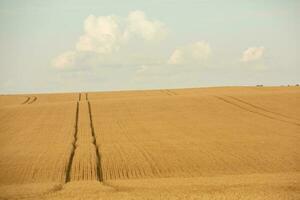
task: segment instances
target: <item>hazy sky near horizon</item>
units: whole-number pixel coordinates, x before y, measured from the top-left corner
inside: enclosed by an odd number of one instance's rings
[[[233,85],[254,85],[258,84],[273,85],[293,84],[300,83],[300,0],[269,0],[265,1],[255,0],[187,0],[183,1],[175,0],[129,0],[125,1],[109,0],[53,0],[49,1],[29,0],[0,0],[0,93],[59,92],[169,88],[220,86]]]

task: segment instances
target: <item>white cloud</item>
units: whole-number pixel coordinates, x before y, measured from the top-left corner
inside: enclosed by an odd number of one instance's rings
[[[149,56],[143,56],[142,56],[140,51],[134,53],[134,48],[130,48],[136,44],[141,45],[145,42],[161,41],[167,35],[167,30],[164,24],[160,21],[148,19],[144,12],[140,11],[134,11],[127,14],[129,15],[125,18],[112,15],[108,16],[101,16],[97,17],[93,15],[87,17],[84,22],[84,34],[81,36],[76,44],[76,49],[69,51],[63,53],[53,60],[53,65],[56,67],[62,69],[75,67],[79,65],[89,67],[90,64],[96,65],[103,64],[114,65],[120,63],[134,64],[134,62],[144,62],[139,59],[145,57],[145,62],[149,62]]]
[[[76,54],[74,51],[67,51],[60,55],[56,58],[55,58],[53,62],[53,66],[60,69],[67,68],[73,65],[75,60]]]
[[[183,51],[179,49],[175,49],[170,57],[168,61],[168,64],[177,64],[184,63],[184,60]]]
[[[76,45],[76,51],[85,51],[96,52],[102,54],[111,53],[118,50],[123,41],[122,31],[120,28],[120,20],[115,16],[105,16],[95,17],[93,14],[87,17],[84,23],[84,27],[85,33],[84,35],[80,36],[79,40]]]
[[[127,37],[136,36],[137,36],[149,41],[152,40],[159,40],[163,39],[166,35],[167,34],[167,30],[165,26],[162,22],[155,20],[148,20],[144,12],[140,11],[132,11],[134,12],[130,12],[127,21],[128,24],[125,33]]]
[[[181,47],[180,47],[174,50],[170,57],[168,61],[168,64],[176,65],[187,64],[202,64],[207,61],[210,57],[212,52],[210,45],[206,42],[204,41],[200,41]]]
[[[263,47],[251,47],[247,49],[243,52],[243,54],[241,60],[243,62],[249,62],[256,61],[260,60],[263,56],[265,52],[265,48]]]
[[[149,67],[150,66],[143,65],[141,66],[136,70],[136,74],[142,74],[147,71],[148,71]]]

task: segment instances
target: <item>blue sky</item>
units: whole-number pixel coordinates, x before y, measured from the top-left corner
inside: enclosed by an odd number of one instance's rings
[[[136,0],[121,1],[83,0],[48,1],[30,0],[25,1],[9,0],[0,0],[0,21],[1,25],[0,34],[0,93],[58,92],[77,91],[93,91],[165,88],[200,87],[234,85],[279,85],[299,83],[300,65],[300,38],[300,1],[286,0],[279,1],[237,0],[222,1],[218,0],[187,0],[183,1],[167,0],[154,0],[150,1]]]

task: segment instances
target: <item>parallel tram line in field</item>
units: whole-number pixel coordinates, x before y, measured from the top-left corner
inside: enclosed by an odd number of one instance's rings
[[[297,123],[290,121],[284,120],[277,117],[271,116],[267,114],[257,111],[252,110],[244,107],[245,106],[239,105],[239,104],[232,101],[228,99],[223,98],[225,97],[216,96],[214,97],[224,102],[232,105],[241,109],[242,110],[250,112],[267,118],[278,121],[288,123],[293,125],[300,126],[300,124],[298,123]]]
[[[236,97],[230,96],[226,96],[228,97],[235,100],[239,102],[247,105],[256,109],[261,110],[261,111],[270,113],[276,115],[278,115],[285,118],[292,120],[298,120],[293,118],[280,113],[269,110],[260,106],[254,105],[256,104],[249,103],[249,102]]]
[[[97,161],[96,159],[97,167],[97,176],[99,181],[103,182],[103,175],[101,163],[101,158],[99,150],[97,144],[93,122],[92,112],[91,105],[90,101],[88,100],[88,96],[86,96],[88,101],[89,114],[91,130],[92,136],[94,140],[93,139],[93,143],[96,149],[96,153],[97,157],[96,156]]]
[[[92,109],[91,104],[88,98],[88,93],[85,93],[87,103],[88,103],[89,118],[90,122],[91,132],[93,139],[93,143],[96,149],[96,155],[97,171],[97,176],[99,181],[103,182],[103,172],[101,162],[101,158],[99,150],[97,143],[97,140],[95,136],[95,131],[93,123]]]
[[[85,100],[81,98],[81,92],[78,96],[77,106],[77,110],[75,128],[75,132],[72,151],[68,167],[66,179],[66,183],[76,181],[99,181],[103,182],[103,178],[101,166],[100,155],[97,144],[93,123],[91,103],[88,100],[88,96],[86,92],[85,96]]]
[[[77,141],[78,124],[79,108],[79,102],[77,102],[76,111],[75,123],[74,128],[75,126],[74,135],[74,139],[72,143],[72,149],[68,165],[66,171],[66,176],[65,183],[70,182],[71,178],[71,170],[73,162],[74,155],[75,153],[76,145],[75,145]]]

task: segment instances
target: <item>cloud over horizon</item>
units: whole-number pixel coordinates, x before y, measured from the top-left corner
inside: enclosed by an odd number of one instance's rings
[[[147,45],[147,43],[159,42],[165,38],[168,32],[166,26],[161,22],[157,20],[153,20],[149,19],[144,12],[137,10],[129,13],[127,17],[122,17],[113,15],[97,17],[93,15],[87,17],[84,22],[84,34],[80,36],[75,49],[67,51],[56,57],[53,61],[53,66],[59,69],[79,68],[101,64],[115,65],[121,63],[127,63],[144,62],[138,59],[144,56],[140,56],[138,51],[134,52],[129,47],[136,44],[143,45]]]
[[[241,61],[244,62],[250,62],[259,60],[264,56],[265,52],[265,48],[263,47],[250,47],[244,51],[242,55]]]
[[[75,45],[74,49],[63,52],[54,59],[52,65],[58,69],[67,70],[80,70],[99,69],[107,71],[113,68],[127,67],[129,71],[135,71],[135,76],[139,78],[149,76],[162,76],[166,78],[167,74],[176,74],[189,73],[193,70],[193,73],[199,73],[203,66],[216,67],[216,59],[211,59],[213,53],[212,48],[209,42],[204,40],[199,40],[191,43],[175,46],[168,56],[160,56],[158,52],[161,50],[162,40],[167,38],[169,30],[165,24],[159,20],[151,19],[142,11],[137,10],[128,13],[127,17],[115,16],[117,15],[100,16],[90,15],[85,19],[83,24],[84,32],[79,38]],[[248,47],[241,55],[240,62],[250,67],[260,69],[265,69],[263,58],[265,51],[265,47]]]
[[[168,60],[167,63],[172,65],[191,64],[201,64],[208,60],[211,57],[212,51],[209,43],[205,41],[200,41],[194,43],[183,46],[175,49]]]
[[[287,84],[299,84],[300,63],[299,50],[300,12],[296,9],[300,6],[298,1],[274,1],[267,3],[257,1],[253,7],[253,1],[236,1],[232,7],[225,1],[219,1],[217,7],[215,2],[207,1],[175,1],[171,3],[166,1],[132,1],[116,5],[115,1],[63,1],[41,1],[37,4],[34,0],[28,0],[32,3],[18,3],[14,1],[1,1],[1,21],[0,88],[1,92],[6,92],[69,91],[158,88],[163,87],[204,86],[274,84],[282,85]]]
[[[240,60],[241,64],[242,64],[246,67],[253,70],[259,70],[257,71],[265,70],[268,68],[265,62],[264,55],[265,57],[265,48],[261,46],[262,47],[250,47],[245,50],[242,54],[242,56]]]

